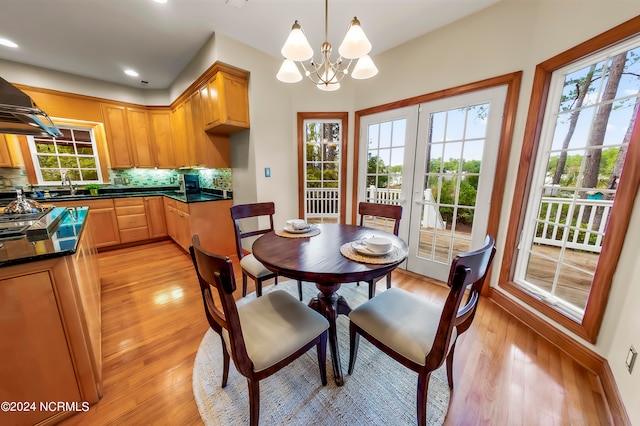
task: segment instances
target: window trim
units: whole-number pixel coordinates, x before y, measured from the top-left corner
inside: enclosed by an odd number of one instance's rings
[[[604,241],[599,261],[583,318],[581,322],[571,319],[548,304],[526,292],[513,282],[517,257],[517,248],[522,229],[532,184],[535,161],[539,148],[542,126],[552,73],[566,66],[598,51],[624,41],[639,34],[640,15],[537,65],[535,69],[528,115],[526,121],[520,160],[516,181],[525,183],[515,187],[499,279],[500,287],[554,321],[581,337],[592,343],[596,342],[607,302],[609,293],[637,193],[640,186],[640,118],[636,121],[630,141],[625,164],[618,188],[607,231],[608,237]]]
[[[103,123],[99,122],[69,119],[54,118],[53,121],[58,126],[83,127],[92,131],[97,149],[97,153],[100,163],[101,175],[103,184],[109,184],[109,174],[110,162],[108,161],[106,135]],[[34,164],[33,163],[31,150],[26,136],[20,134],[19,139],[20,149],[24,162],[24,166],[29,184],[38,185],[37,177]]]
[[[339,188],[341,201],[340,206],[339,219],[340,223],[345,223],[346,213],[346,195],[347,163],[348,159],[347,152],[348,124],[348,112],[297,112],[297,119],[298,159],[298,205],[299,217],[304,217],[305,211],[305,207],[304,203],[305,197],[304,191],[305,175],[305,166],[304,161],[306,140],[305,142],[305,136],[304,121],[317,119],[322,120],[333,120],[341,122],[341,134],[342,138],[340,150],[340,186]]]

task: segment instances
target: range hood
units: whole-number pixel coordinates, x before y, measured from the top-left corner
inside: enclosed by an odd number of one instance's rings
[[[40,110],[29,96],[5,80],[0,77],[0,133],[28,135],[47,137],[59,137],[63,135],[44,111]]]

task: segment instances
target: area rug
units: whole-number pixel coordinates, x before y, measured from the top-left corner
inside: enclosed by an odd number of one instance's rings
[[[349,350],[348,318],[340,315],[337,322],[340,355],[345,379],[343,387],[337,387],[334,381],[330,350],[327,346],[327,386],[321,386],[315,349],[311,350],[285,368],[260,382],[260,425],[303,425],[308,424],[332,426],[345,425],[416,425],[416,398],[417,374],[407,369],[384,354],[361,337],[356,364],[352,375],[347,374]],[[219,335],[209,329],[202,340],[196,356],[193,372],[193,390],[196,403],[203,422],[207,425],[220,425],[225,426],[249,424],[248,388],[246,379],[239,374],[232,363],[229,371],[228,384],[224,389],[220,387],[222,374],[222,355]],[[448,409],[449,391],[444,366],[431,375],[428,394],[427,421],[428,425],[442,425]],[[368,285],[343,284],[339,291],[353,309],[367,300]],[[285,290],[297,297],[297,282],[287,281],[274,286],[265,287],[262,291]],[[318,292],[312,284],[304,283],[304,300],[308,300]],[[242,304],[256,297],[254,293],[237,302]]]

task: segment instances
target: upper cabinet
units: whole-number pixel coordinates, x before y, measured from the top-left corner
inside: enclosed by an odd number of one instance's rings
[[[229,134],[246,129],[250,127],[249,112],[248,89],[248,80],[245,72],[232,68],[221,65],[219,65],[217,70],[208,82],[208,96],[209,112],[208,119],[205,124],[205,130],[212,133]]]
[[[157,167],[162,168],[176,168],[181,166],[177,164],[176,147],[176,142],[174,139],[174,131],[172,127],[171,112],[168,108],[150,110],[149,114],[151,125],[157,163]]]
[[[0,167],[23,167],[24,165],[20,151],[19,143],[17,135],[4,134],[0,134]]]
[[[130,168],[134,167],[143,168],[176,168],[176,156],[174,148],[174,136],[172,128],[170,110],[166,109],[150,110],[142,107],[138,108],[114,104],[103,103],[102,107],[104,124],[107,136],[112,168]]]
[[[127,115],[125,106],[114,105],[110,104],[102,104],[103,120],[105,125],[105,129],[107,137],[107,143],[110,156],[111,168],[130,168],[134,167],[133,155],[130,148],[131,144],[129,136]]]
[[[148,110],[141,108],[132,108],[126,107],[129,130],[129,140],[134,162],[134,167],[145,168],[153,168],[158,166],[156,159],[154,143],[152,139],[152,134]]]

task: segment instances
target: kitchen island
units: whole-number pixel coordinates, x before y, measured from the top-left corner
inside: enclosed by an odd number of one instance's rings
[[[66,210],[55,228],[28,235],[0,240],[0,368],[0,401],[8,402],[7,410],[0,411],[0,424],[30,425],[35,424],[52,424],[78,411],[83,411],[100,399],[102,392],[102,373],[100,295],[100,282],[96,251],[90,232],[86,232],[90,218],[86,206]]]

